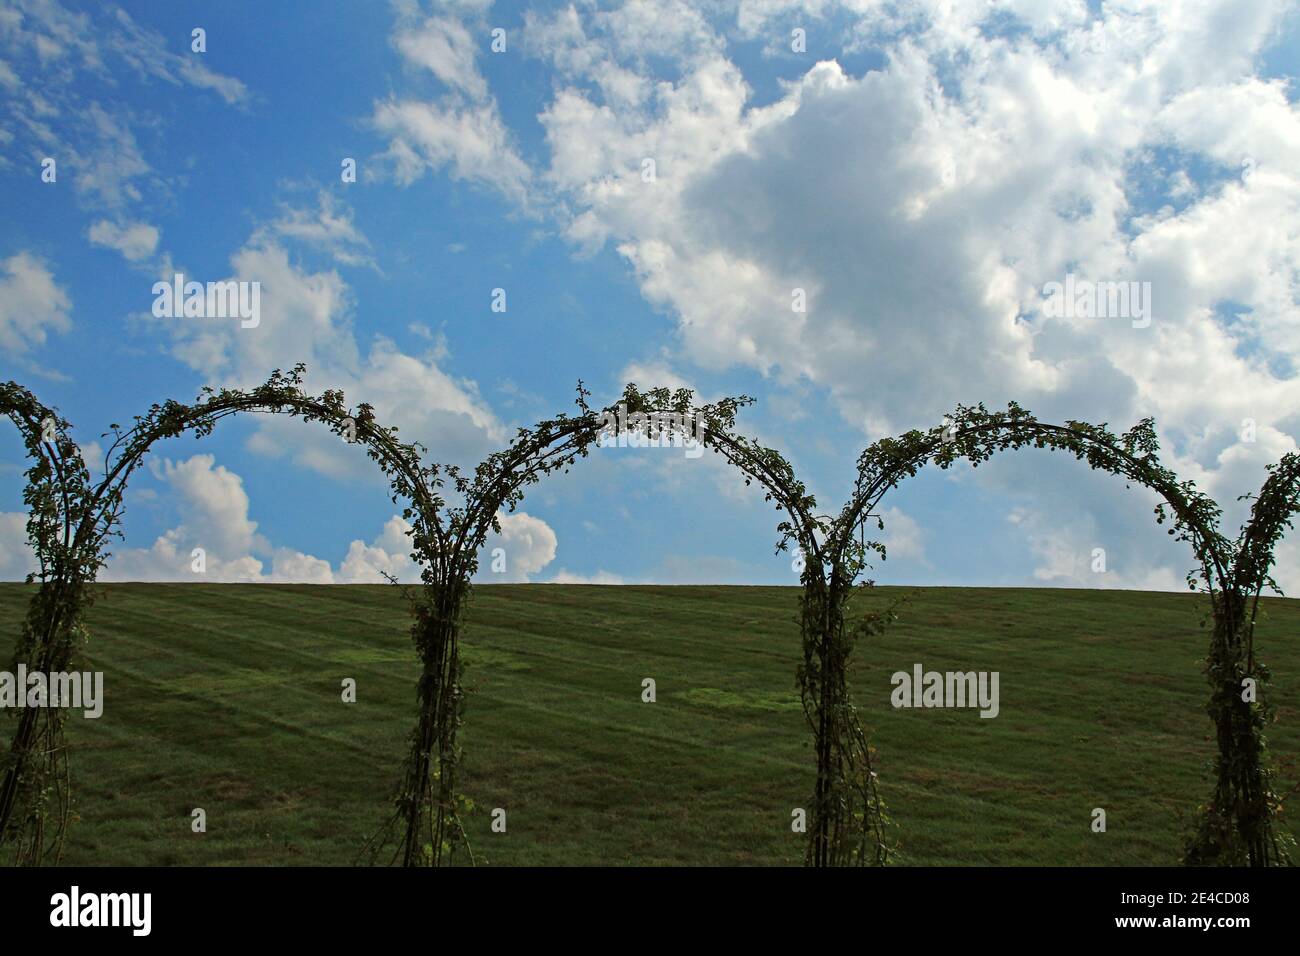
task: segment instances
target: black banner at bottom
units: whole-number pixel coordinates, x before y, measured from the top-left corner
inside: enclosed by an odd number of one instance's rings
[[[159,869],[59,868],[0,871],[6,944],[35,936],[78,934],[81,944],[92,938],[210,944],[284,938],[333,946],[351,939],[376,941],[422,933],[423,923],[436,933],[459,928],[491,938],[523,932],[538,941],[557,931],[574,941],[587,929],[595,941],[611,932],[657,936],[676,926],[693,933],[724,932],[729,939],[806,934],[820,919],[842,924],[851,936],[891,924],[926,943],[951,938],[988,941],[1107,936],[1216,937],[1293,931],[1299,879],[1295,870],[988,868],[899,868],[819,872],[797,869],[462,869],[421,872],[385,869],[270,868]]]

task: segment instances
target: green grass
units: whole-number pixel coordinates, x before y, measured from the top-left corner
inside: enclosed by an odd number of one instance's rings
[[[462,788],[478,807],[467,826],[478,861],[494,864],[799,864],[804,838],[789,832],[791,808],[808,805],[813,759],[793,680],[799,649],[793,588],[526,586],[477,587],[463,645],[469,663]],[[1204,712],[1202,601],[1193,595],[1023,589],[919,589],[889,632],[859,647],[853,683],[905,861],[916,864],[1175,864],[1191,812],[1209,794],[1210,723]],[[402,596],[392,587],[142,585],[101,585],[83,667],[105,671],[106,705],[101,720],[71,719],[68,732],[77,811],[64,858],[74,864],[348,864],[384,818],[414,714],[415,663]],[[1274,673],[1271,696],[1280,714],[1269,738],[1284,789],[1296,785],[1300,722],[1294,703],[1300,680],[1300,601],[1269,600],[1256,645]],[[988,721],[972,710],[893,710],[889,674],[917,662],[929,669],[1001,671],[1001,715]],[[0,584],[0,650],[7,659],[31,589]],[[489,832],[489,811],[507,808],[508,833]],[[208,833],[189,832],[193,807],[207,809]],[[1090,833],[1091,810],[1107,809],[1108,833]],[[340,681],[358,682],[358,703],[341,703]],[[640,701],[645,676],[657,680],[657,703]],[[897,589],[879,589],[875,601],[897,596]],[[7,740],[13,719],[0,719]]]

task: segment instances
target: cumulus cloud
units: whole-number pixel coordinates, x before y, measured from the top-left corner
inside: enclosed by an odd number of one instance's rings
[[[480,579],[503,582],[512,581],[525,581],[548,565],[555,557],[558,537],[545,521],[522,511],[497,515],[501,530],[490,534],[485,544],[485,555],[481,562]],[[495,558],[504,559],[505,569],[497,573],[492,563]]]
[[[487,43],[486,1],[441,4],[431,13],[403,1],[391,42],[405,69],[402,89],[374,103],[369,122],[385,139],[387,168],[400,184],[437,172],[491,186],[526,210],[546,209],[578,255],[615,249],[646,299],[677,323],[675,345],[629,366],[637,375],[682,381],[737,371],[762,376],[773,390],[822,396],[863,440],[935,422],[957,402],[1020,400],[1045,418],[1083,417],[1123,427],[1146,415],[1157,419],[1169,463],[1224,503],[1229,535],[1245,511],[1232,499],[1259,486],[1267,463],[1296,448],[1300,430],[1300,336],[1295,335],[1300,297],[1300,111],[1286,82],[1261,76],[1258,65],[1288,6],[1280,1],[1089,5],[1073,0],[906,0],[900,3],[742,0],[721,12],[674,0],[583,4],[526,12],[518,49],[549,66],[554,83],[537,115],[545,160],[530,168],[503,118],[479,58]],[[414,435],[435,435],[464,460],[475,460],[507,434],[470,383],[447,374],[442,349],[412,357],[382,337],[358,337],[350,288],[336,271],[307,269],[294,255],[300,245],[324,250],[340,265],[369,264],[369,247],[346,210],[323,193],[317,209],[286,209],[231,256],[232,277],[263,282],[262,327],[176,324],[172,352],[215,384],[251,384],[298,360]],[[1092,585],[1091,548],[1107,548],[1109,582],[1179,587],[1185,561],[1140,526],[1152,501],[1070,463],[1028,456],[994,463],[968,480],[1015,498],[1014,522],[1035,557],[1038,581]],[[23,98],[18,138],[44,149],[61,138],[54,117],[70,102],[60,83],[69,69],[98,71],[106,57],[126,55],[58,5],[23,6],[0,42],[5,57],[50,66],[58,80],[43,91],[0,69],[4,94]],[[80,101],[85,156],[70,151],[77,188],[113,207],[133,201],[147,172],[127,119]],[[1093,281],[1151,283],[1152,322],[1047,312],[1044,286],[1070,275]],[[253,445],[340,474],[364,465],[324,435],[288,439],[291,422],[261,425]],[[67,323],[67,303],[48,297],[44,321],[0,304],[0,338],[27,350]],[[732,41],[764,38],[785,79],[758,92]],[[359,542],[358,575],[402,559],[392,522],[371,544]],[[790,57],[787,30],[795,13],[823,30],[820,59]],[[894,554],[924,560],[922,522],[893,514]],[[845,66],[864,50],[879,55],[879,68],[864,72]],[[206,84],[235,103],[243,95],[214,81]],[[103,225],[129,223],[113,208]]]
[[[430,71],[449,88],[460,90],[474,100],[485,100],[488,95],[487,84],[477,67],[476,54],[479,43],[462,22],[453,18],[433,16],[399,28],[394,37],[394,44],[407,62]]]
[[[427,73],[435,77],[442,92],[432,96],[392,97],[376,103],[371,120],[376,130],[390,141],[382,159],[400,185],[408,185],[425,174],[446,168],[454,179],[479,182],[495,188],[513,201],[526,204],[531,170],[516,152],[513,139],[502,120],[499,107],[477,65],[477,51],[484,43],[488,31],[475,10],[427,16],[409,8],[400,15],[392,39],[405,64],[419,74]]]
[[[166,459],[150,463],[152,472],[175,496],[178,510],[184,517],[183,522],[158,537],[149,549],[118,548],[102,575],[105,580],[162,580],[255,581],[263,578],[263,562],[253,552],[266,553],[270,546],[257,532],[257,523],[249,518],[249,500],[239,476],[216,463],[213,455],[199,454],[179,463]],[[202,550],[203,574],[195,572],[196,549]]]
[[[375,265],[368,252],[370,242],[356,227],[350,210],[340,203],[328,191],[321,191],[318,196],[318,206],[314,209],[284,206],[281,217],[272,222],[269,227],[270,233],[311,245],[326,252],[339,262],[346,265]]]
[[[26,352],[45,343],[50,332],[62,333],[71,329],[71,320],[68,313],[71,305],[67,292],[58,285],[49,269],[41,260],[26,252],[20,252],[0,262],[0,349],[15,355]]]
[[[473,463],[501,444],[506,431],[479,395],[475,383],[453,377],[439,366],[447,353],[435,343],[427,355],[407,355],[384,335],[362,340],[353,327],[354,301],[347,283],[335,269],[314,271],[297,261],[286,238],[317,238],[310,224],[314,221],[331,243],[359,249],[365,243],[346,212],[328,203],[317,213],[289,210],[269,228],[260,228],[230,257],[231,274],[213,280],[260,282],[261,316],[256,328],[242,328],[238,321],[214,319],[158,319],[170,339],[172,354],[216,385],[253,386],[263,381],[272,369],[308,365],[308,389],[341,388],[352,402],[369,402],[381,423],[397,425],[404,433],[422,438],[439,459]],[[331,475],[374,475],[359,448],[346,445],[324,429],[302,429],[302,424],[272,416],[261,422],[251,442],[254,449],[269,455],[291,455],[298,462]],[[186,276],[201,282],[206,277]]]
[[[24,581],[26,576],[37,569],[36,557],[27,540],[26,525],[28,517],[25,513],[11,512],[0,512],[0,581]]]
[[[393,579],[406,583],[414,583],[420,579],[419,565],[410,558],[411,544],[409,537],[410,525],[399,516],[393,516],[385,524],[380,534],[369,544],[356,539],[352,542],[336,576],[338,583],[381,583]]]
[[[916,520],[896,507],[891,506],[883,511],[880,517],[886,530],[881,538],[887,549],[887,558],[925,562],[924,532]]]
[[[1044,511],[1030,507],[1016,507],[1006,516],[1009,522],[1022,528],[1029,547],[1037,563],[1032,572],[1032,579],[1047,586],[1098,589],[1116,589],[1186,591],[1185,568],[1176,571],[1173,565],[1152,565],[1145,560],[1143,549],[1134,547],[1126,537],[1110,533],[1104,521],[1098,521],[1090,514],[1071,511],[1052,520],[1044,520]]]
[[[310,583],[323,584],[383,583],[393,577],[402,583],[419,583],[421,567],[411,559],[410,525],[398,515],[390,518],[372,541],[352,540],[336,570],[328,560],[287,547],[274,545],[258,529],[241,476],[218,464],[211,454],[200,454],[179,462],[163,459],[152,464],[151,469],[184,520],[157,537],[149,548],[118,547],[101,576],[106,580]],[[543,520],[523,512],[499,515],[501,532],[491,534],[485,545],[479,579],[486,582],[527,581],[554,560],[557,541],[554,531]],[[0,538],[6,556],[0,563],[0,577],[20,578],[29,570],[30,558],[23,558],[23,516],[0,513]],[[498,548],[505,569],[498,572],[491,567]]]
[[[885,54],[883,68],[855,76],[834,59],[810,64],[771,101],[754,106],[752,87],[732,60],[721,28],[659,1],[597,10],[579,6],[529,18],[531,53],[549,62],[565,79],[539,117],[551,153],[545,181],[559,199],[565,233],[583,255],[610,244],[626,259],[647,299],[676,318],[682,344],[673,366],[756,370],[778,385],[815,385],[866,439],[933,422],[958,402],[1018,400],[1048,418],[1078,417],[1127,424],[1155,416],[1171,463],[1229,498],[1259,486],[1265,463],[1300,434],[1297,319],[1300,194],[1300,111],[1282,82],[1254,77],[1254,63],[1281,21],[1283,3],[1179,5],[1105,8],[1099,16],[1077,2],[1006,4],[994,19],[985,3],[820,4],[803,13],[848,22],[845,52],[869,48]],[[1053,317],[1044,308],[1044,286],[1072,274],[1096,282],[1150,282],[1153,322],[1138,328],[1126,317]],[[741,4],[736,29],[748,37],[787,26],[791,5],[773,0]],[[1064,477],[1074,511],[1124,512],[1116,482],[1083,496],[1084,478]],[[1182,569],[1155,548],[1142,549],[1145,581],[1181,581]],[[1287,439],[1224,453],[1247,417]],[[1041,573],[1062,580],[1060,552],[1038,535]],[[628,28],[639,19],[664,24],[659,32]],[[655,159],[655,178],[640,175],[645,158]]]
[[[116,250],[128,261],[137,262],[153,255],[157,248],[160,236],[159,230],[154,226],[140,222],[111,222],[107,220],[99,220],[90,227],[87,238],[94,244]]]
[[[525,512],[498,514],[501,531],[490,533],[480,553],[480,567],[475,580],[485,583],[525,583],[554,560],[558,538],[546,522]],[[381,535],[368,545],[358,540],[352,543],[335,579],[342,583],[378,583],[390,575],[405,583],[419,580],[419,567],[410,558],[409,524],[395,515],[387,522]]]
[[[125,117],[115,115],[95,102],[86,107],[79,145],[67,147],[65,162],[74,170],[74,183],[78,192],[109,208],[119,208],[142,199],[142,194],[136,182],[151,172],[151,168],[143,156],[134,133]]]
[[[623,577],[603,570],[589,575],[571,573],[564,569],[559,569],[546,583],[555,584],[582,585],[621,585],[627,583]]]

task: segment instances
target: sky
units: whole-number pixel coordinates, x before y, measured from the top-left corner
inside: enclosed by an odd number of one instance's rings
[[[703,400],[749,394],[737,430],[782,451],[828,514],[849,497],[861,449],[883,436],[937,425],[956,404],[1019,402],[1045,420],[1108,422],[1116,431],[1153,417],[1167,464],[1221,502],[1233,537],[1266,470],[1300,438],[1300,14],[1296,4],[1258,0],[1123,2],[918,0],[506,3],[71,3],[0,0],[0,379],[21,382],[70,420],[93,471],[102,468],[105,431],[165,399],[192,400],[201,386],[249,386],[304,361],[310,391],[339,388],[443,461],[472,466],[527,426],[571,409],[580,379],[603,406],[627,384],[693,388]],[[224,420],[212,436],[163,441],[128,488],[122,533],[102,580],[194,580],[193,549],[203,548],[206,580],[345,583],[417,578],[399,511],[364,456],[317,425],[277,416]],[[872,575],[886,584],[1182,589],[1193,556],[1153,523],[1154,497],[1059,454],[1024,449],[979,467],[924,471],[881,502],[889,558]],[[689,458],[679,449],[605,449],[535,487],[487,545],[505,551],[505,571],[480,570],[479,581],[798,584],[791,555],[776,552],[778,513],[716,455]],[[155,315],[155,284],[180,272],[186,281],[259,283],[259,318]],[[33,566],[23,527],[23,446],[11,427],[0,431],[0,580],[20,580]],[[1277,581],[1300,591],[1300,542],[1280,546]],[[1065,286],[1131,294],[1061,309]]]

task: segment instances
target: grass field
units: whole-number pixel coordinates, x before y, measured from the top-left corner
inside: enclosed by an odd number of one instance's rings
[[[790,832],[790,809],[808,805],[814,763],[793,680],[799,649],[795,588],[497,585],[476,588],[464,644],[471,694],[464,728],[463,789],[478,806],[467,827],[479,864],[799,864],[805,839]],[[104,717],[68,722],[77,812],[64,859],[75,864],[349,864],[383,819],[414,715],[415,658],[401,593],[387,586],[101,585],[84,668],[105,672]],[[858,649],[854,696],[878,753],[878,770],[905,862],[915,864],[1174,864],[1192,811],[1209,793],[1210,723],[1204,712],[1202,603],[1196,596],[1129,592],[952,588],[913,590],[898,625]],[[1300,750],[1300,601],[1273,599],[1256,644],[1274,673],[1271,695],[1280,717],[1269,736],[1284,788],[1295,786]],[[918,662],[934,670],[999,670],[1002,713],[990,721],[973,710],[893,710],[889,674]],[[31,589],[0,584],[0,650],[7,661]],[[490,833],[489,811],[507,808],[507,833]],[[190,833],[190,810],[207,810],[208,833]],[[1108,832],[1090,833],[1092,808],[1107,809]],[[357,680],[359,702],[342,704],[339,683]],[[641,703],[642,678],[657,680],[657,702]],[[881,588],[874,601],[898,596],[898,589]]]

